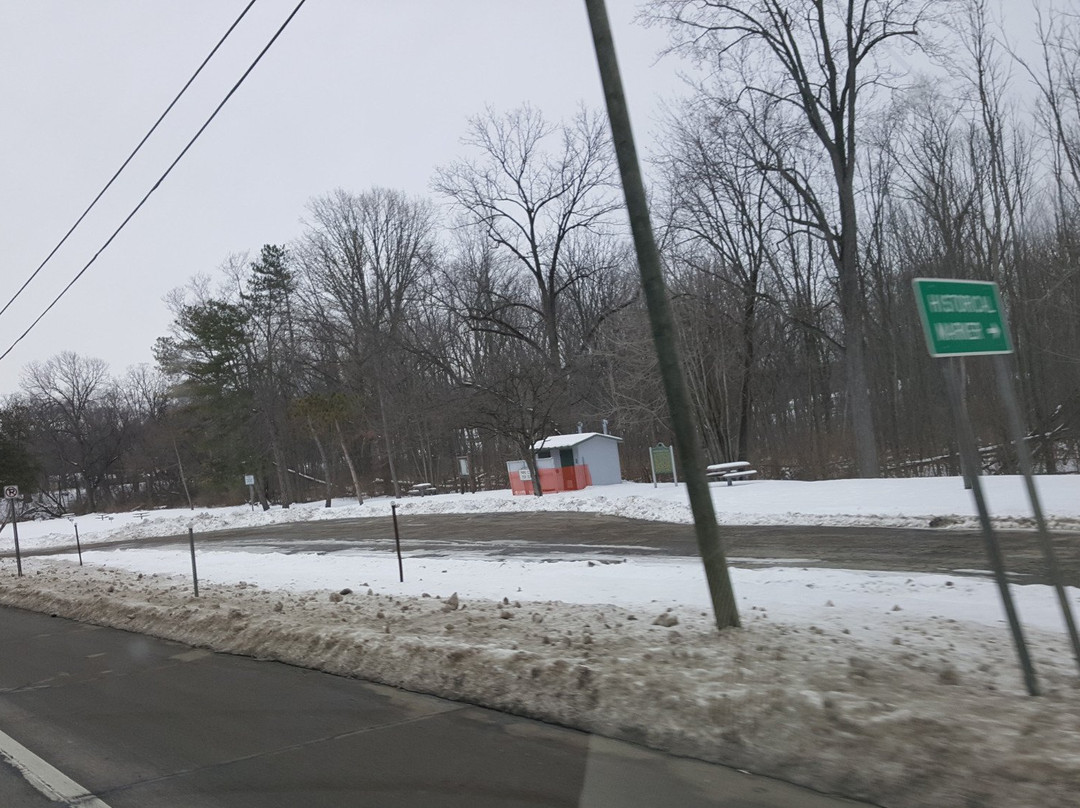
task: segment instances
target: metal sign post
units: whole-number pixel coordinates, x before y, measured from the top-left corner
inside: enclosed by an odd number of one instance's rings
[[[397,503],[392,501],[391,505],[394,534],[399,571],[399,582],[403,583],[404,579],[400,540],[397,517],[396,511],[397,509]]]
[[[193,585],[194,597],[199,597],[197,569],[193,528],[189,526],[188,532],[192,572],[193,578]]]
[[[1005,573],[1003,557],[998,540],[992,526],[979,475],[974,472],[979,463],[977,445],[970,422],[961,415],[963,399],[958,377],[954,367],[947,363],[943,367],[947,390],[953,411],[963,466],[971,471],[968,476],[977,510],[987,553],[1001,597],[1023,672],[1025,683],[1030,694],[1034,696],[1039,694],[1033,666],[1016,609]]]
[[[468,456],[457,456],[458,471],[461,487],[461,493],[465,496],[471,475]]]
[[[917,306],[930,356],[939,358],[1010,354],[1012,350],[996,282],[916,278],[913,283]],[[947,361],[942,368],[956,428],[964,476],[973,494],[988,556],[1006,613],[1028,691],[1032,696],[1039,693],[1032,663],[1005,573],[1003,555],[992,526],[979,475],[980,463],[976,439],[967,414],[961,380],[952,362]],[[1063,602],[1069,622],[1067,602]],[[1052,549],[1047,561],[1052,563]]]
[[[17,511],[15,502],[19,496],[19,488],[15,485],[8,485],[4,487],[4,498],[8,500],[11,511],[14,544],[17,564],[17,576],[21,578],[23,574],[21,560],[21,553],[18,534],[18,528]]]
[[[250,474],[245,476],[245,483],[249,488],[249,501],[252,511],[254,511],[254,505],[255,493],[254,489],[255,481],[255,476]]]
[[[1013,375],[1007,356],[1000,355],[994,357],[998,388],[1006,408],[1012,440],[1016,449],[1018,465],[1024,478],[1029,499],[1036,522],[1039,541],[1064,618],[1075,658],[1080,667],[1080,638],[1069,601],[1063,585],[1060,569],[1041,506],[1034,480],[1033,464],[1030,450],[1025,439],[1025,431],[1013,381]]]

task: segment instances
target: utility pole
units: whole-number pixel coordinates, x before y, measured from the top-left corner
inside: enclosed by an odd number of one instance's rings
[[[661,270],[661,263],[654,237],[645,193],[604,0],[586,0],[586,4],[638,261],[655,346],[672,421],[676,449],[681,463],[695,525],[696,538],[705,569],[716,624],[719,629],[739,626],[738,610],[720,538],[695,422],[679,357],[674,318]]]

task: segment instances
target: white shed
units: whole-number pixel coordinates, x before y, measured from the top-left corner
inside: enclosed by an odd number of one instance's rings
[[[621,467],[618,448],[621,438],[604,433],[582,432],[547,437],[532,446],[543,489],[550,490],[575,490],[590,485],[619,484],[622,480]]]

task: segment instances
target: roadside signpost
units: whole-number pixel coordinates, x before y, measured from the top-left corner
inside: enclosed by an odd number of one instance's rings
[[[189,539],[189,544],[193,581],[193,587],[194,597],[199,597],[197,566],[195,550],[195,546],[193,528],[189,525],[188,531]]]
[[[469,484],[471,476],[469,459],[466,454],[461,456],[457,456],[458,474],[462,495],[466,494]]]
[[[397,558],[399,570],[399,582],[404,582],[403,565],[401,550],[399,530],[397,516],[397,509],[398,505],[396,501],[391,503],[391,507],[395,544]]]
[[[1007,410],[1010,432],[1036,521],[1041,548],[1064,615],[1076,661],[1080,666],[1080,641],[1034,483],[1030,451],[1027,445],[1008,355],[1013,351],[1004,316],[997,284],[992,282],[945,279],[915,278],[912,283],[929,353],[932,357],[947,358],[942,369],[956,427],[962,467],[974,497],[987,552],[1002,599],[1029,693],[1039,695],[1033,667],[1005,573],[1003,555],[992,525],[979,478],[980,459],[974,432],[967,414],[962,384],[956,364],[966,356],[989,355],[993,357],[999,390]]]
[[[12,519],[13,537],[16,556],[17,568],[17,573],[20,578],[23,574],[21,560],[21,554],[18,533],[18,528],[17,511],[15,502],[19,497],[19,490],[17,485],[4,485],[4,497],[9,503]]]
[[[247,474],[244,479],[246,484],[249,488],[249,501],[252,511],[254,511],[254,507],[255,493],[254,489],[255,481],[255,475]]]

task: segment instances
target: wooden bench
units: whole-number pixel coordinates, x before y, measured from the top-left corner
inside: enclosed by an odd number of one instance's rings
[[[707,467],[707,477],[711,479],[723,479],[730,487],[735,480],[746,479],[756,475],[758,472],[750,467],[749,461],[733,461],[725,463],[714,464]]]

